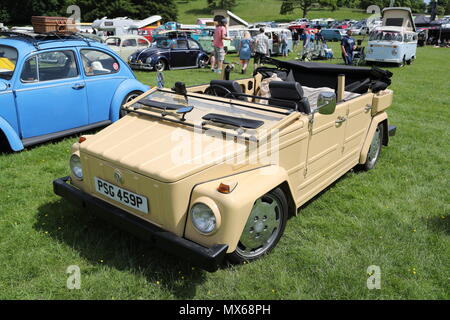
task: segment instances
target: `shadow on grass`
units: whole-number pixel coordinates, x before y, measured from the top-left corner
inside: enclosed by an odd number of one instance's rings
[[[448,235],[450,234],[450,218],[447,214],[447,216],[442,215],[444,216],[437,216],[430,218],[426,220],[426,224],[428,228],[436,232],[442,232]]]
[[[106,221],[84,212],[82,208],[75,207],[63,200],[43,205],[38,209],[37,221],[33,228],[41,232],[48,232],[49,236],[68,245],[78,252],[85,259],[94,265],[106,265],[118,270],[131,272],[137,275],[143,275],[149,284],[158,284],[170,291],[176,297],[182,299],[189,299],[195,296],[196,286],[202,283],[205,279],[205,271],[195,268],[187,262],[171,255],[157,248],[152,247],[147,243],[110,225]]]

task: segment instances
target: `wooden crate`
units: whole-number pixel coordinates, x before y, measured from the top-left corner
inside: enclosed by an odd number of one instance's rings
[[[66,17],[58,17],[36,16],[32,16],[32,23],[34,30],[34,32],[39,33],[43,33],[54,32],[58,33],[75,32],[77,31],[76,26],[73,22],[73,20]]]

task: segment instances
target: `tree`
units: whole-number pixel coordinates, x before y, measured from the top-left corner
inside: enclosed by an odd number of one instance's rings
[[[296,8],[300,8],[302,10],[303,14],[303,18],[305,18],[306,17],[309,10],[312,6],[313,4],[319,2],[316,0],[283,0],[283,2],[280,9],[280,14],[285,14],[293,12]]]
[[[40,0],[24,0],[20,1],[1,1],[3,2],[0,8],[0,21],[18,24],[30,24],[32,16],[42,15],[47,16],[68,16],[66,10],[69,5],[78,5],[81,10],[81,19],[88,22],[107,16],[111,18],[127,16],[134,19],[143,19],[153,15],[161,15],[165,21],[176,21],[177,15],[177,8],[175,4],[175,0],[48,0],[44,1]]]

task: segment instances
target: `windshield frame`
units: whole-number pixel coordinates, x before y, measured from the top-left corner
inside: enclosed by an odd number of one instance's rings
[[[0,51],[2,47],[5,47],[9,49],[13,49],[14,50],[16,54],[16,58],[15,61],[12,61],[14,64],[14,70],[13,70],[9,72],[1,72],[0,70],[0,79],[6,80],[8,81],[12,79],[17,69],[17,64],[19,60],[19,51],[14,47],[9,45],[1,44],[0,45]],[[11,61],[12,60],[8,59],[9,60]],[[9,74],[10,72],[10,76]]]

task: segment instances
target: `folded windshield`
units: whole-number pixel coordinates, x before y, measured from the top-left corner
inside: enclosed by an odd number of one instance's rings
[[[220,100],[216,100],[215,97],[209,96],[202,97],[195,94],[187,94],[186,96],[167,91],[160,90],[156,90],[133,105],[134,110],[144,110],[161,113],[162,116],[166,116],[167,112],[174,111],[178,112],[189,106],[190,110],[185,116],[186,123],[195,124],[208,123],[215,126],[219,125],[230,126],[238,128],[251,129],[270,128],[277,122],[284,118],[288,114],[281,114],[268,107],[267,110],[260,106],[254,106],[242,104],[242,101],[233,101],[225,102]]]
[[[5,80],[10,80],[15,70],[18,56],[18,53],[16,49],[12,47],[3,45],[0,45],[0,78],[7,79]]]

